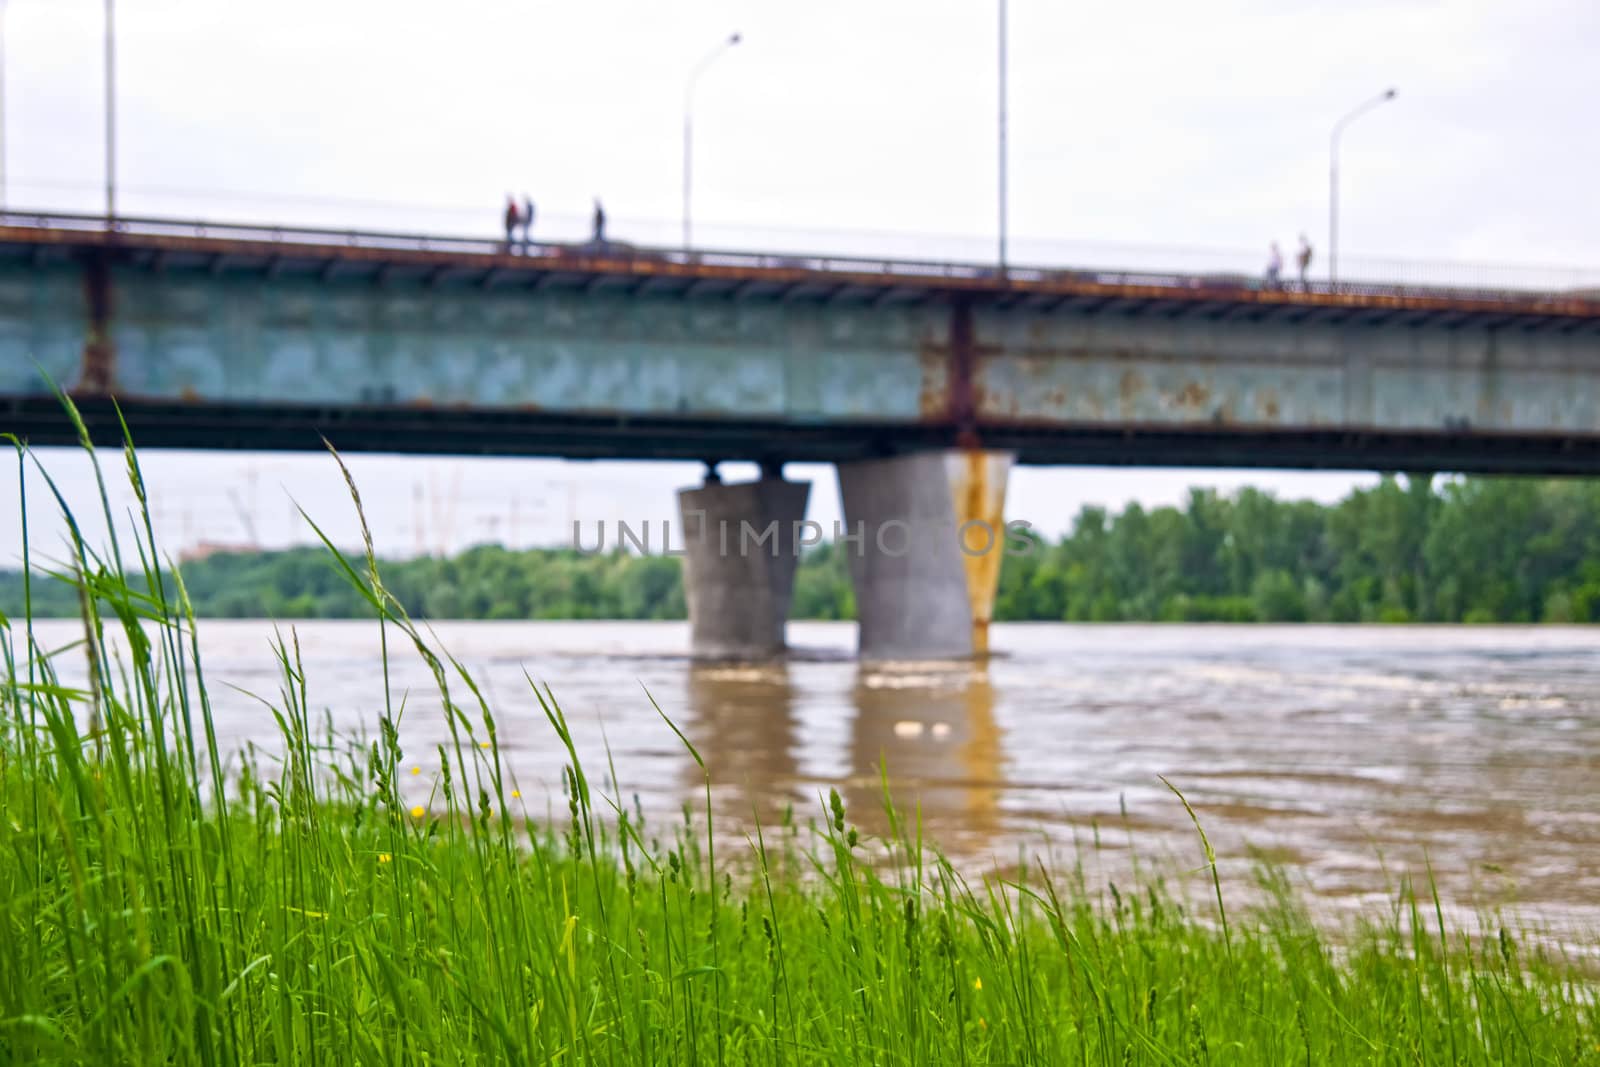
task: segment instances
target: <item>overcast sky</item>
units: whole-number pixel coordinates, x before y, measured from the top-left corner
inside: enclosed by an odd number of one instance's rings
[[[545,234],[579,233],[594,195],[602,197],[619,239],[675,240],[680,216],[684,87],[690,69],[733,30],[745,39],[706,70],[695,97],[695,223],[702,244],[857,248],[965,258],[991,255],[996,235],[996,4],[991,0],[812,0],[808,4],[586,0],[582,3],[118,0],[118,208],[129,213],[491,233],[507,191],[533,194]],[[1063,3],[1011,0],[1010,191],[1013,259],[1047,262],[1129,259],[1157,245],[1181,263],[1220,260],[1257,270],[1273,238],[1289,246],[1303,230],[1326,260],[1329,130],[1341,115],[1392,85],[1399,96],[1348,127],[1342,150],[1341,260],[1390,258],[1565,268],[1593,267],[1600,238],[1595,104],[1600,95],[1600,7],[1593,0]],[[356,466],[391,552],[491,538],[559,539],[566,517],[670,516],[672,488],[695,479],[693,466],[361,458]],[[102,0],[4,0],[6,203],[16,206],[103,210]],[[318,514],[340,510],[325,457],[147,455],[168,539],[241,540],[248,512],[263,543],[296,539],[284,488]],[[1263,484],[1285,494],[1333,498],[1365,476],[1056,470],[1027,470],[1014,477],[1009,512],[1057,532],[1082,502],[1177,501],[1188,484]],[[837,491],[825,469],[795,469],[818,479],[812,517],[837,516]],[[0,557],[16,558],[17,522],[0,507]],[[81,466],[46,453],[73,494],[86,489]],[[14,497],[17,474],[5,467],[0,490]]]

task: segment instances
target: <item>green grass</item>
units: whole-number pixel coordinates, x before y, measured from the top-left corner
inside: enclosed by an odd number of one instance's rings
[[[862,838],[837,795],[820,799],[815,827],[757,825],[732,855],[701,797],[670,824],[656,825],[587,774],[553,694],[532,684],[512,715],[543,715],[568,757],[561,816],[545,819],[547,799],[517,797],[496,744],[496,717],[465,671],[400,613],[371,562],[332,556],[386,632],[385,658],[418,654],[431,666],[454,740],[427,758],[442,769],[430,804],[416,809],[402,799],[401,777],[417,757],[400,749],[401,708],[383,696],[376,738],[361,744],[316,729],[294,633],[276,643],[282,686],[262,707],[281,727],[282,755],[239,762],[224,776],[198,644],[178,571],[164,572],[146,513],[133,540],[97,551],[75,539],[55,572],[82,592],[84,640],[68,649],[39,648],[27,616],[4,620],[0,750],[0,1062],[150,1063],[1063,1064],[1600,1064],[1600,1012],[1593,982],[1560,954],[1500,934],[1482,940],[1445,926],[1436,901],[1400,891],[1391,910],[1363,925],[1321,932],[1269,871],[1265,906],[1225,913],[1230,891],[1210,866],[1214,896],[1192,909],[1158,880],[1092,895],[1076,872],[1035,868],[969,881],[923,839],[914,813],[896,811],[885,786],[886,837]],[[123,459],[136,490],[142,485],[131,447]],[[90,682],[64,686],[69,663]]]

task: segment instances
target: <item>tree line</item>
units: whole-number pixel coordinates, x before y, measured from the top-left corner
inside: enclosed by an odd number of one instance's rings
[[[1000,621],[1600,622],[1600,481],[1390,476],[1331,505],[1283,500],[1251,488],[1228,494],[1193,489],[1182,507],[1082,508],[1070,533],[1053,543],[1029,534],[1029,551],[1006,556],[993,616]],[[678,557],[478,546],[451,557],[379,561],[384,584],[415,617],[483,619],[682,619],[687,614]],[[366,604],[321,547],[254,553],[220,553],[182,565],[184,582],[198,615],[210,617],[365,618]],[[848,546],[824,544],[807,551],[796,573],[792,618],[853,619]],[[76,615],[77,592],[65,583],[35,574],[30,597],[37,617]],[[15,617],[23,613],[23,575],[0,571],[0,612]]]

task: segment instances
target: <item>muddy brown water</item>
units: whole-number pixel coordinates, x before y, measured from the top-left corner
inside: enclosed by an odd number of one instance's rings
[[[878,760],[885,760],[898,804],[920,810],[926,835],[966,868],[1011,867],[1026,856],[1089,857],[1119,871],[1134,853],[1194,874],[1201,852],[1186,813],[1158,776],[1186,791],[1220,856],[1225,883],[1248,884],[1253,855],[1271,857],[1313,899],[1333,907],[1379,907],[1401,875],[1434,876],[1452,911],[1512,905],[1519,915],[1583,935],[1600,932],[1600,628],[995,625],[987,664],[858,665],[851,657],[853,624],[791,623],[792,659],[768,665],[696,665],[687,657],[688,627],[677,622],[436,623],[438,640],[470,670],[497,712],[502,750],[530,811],[564,810],[559,775],[565,758],[523,675],[549,685],[565,710],[592,779],[604,778],[608,744],[625,799],[663,815],[701,797],[700,772],[649,702],[652,696],[709,762],[717,820],[733,834],[792,805],[802,819],[819,814],[820,799],[835,787],[864,828],[881,831]],[[202,621],[202,652],[224,747],[279,747],[272,714],[248,693],[276,700],[279,687],[267,621]],[[313,709],[343,731],[374,731],[383,698],[374,624],[318,621],[296,624]],[[395,700],[404,697],[405,788],[426,804],[448,734],[426,666],[401,647],[390,661]],[[40,624],[47,645],[82,633],[68,621]]]

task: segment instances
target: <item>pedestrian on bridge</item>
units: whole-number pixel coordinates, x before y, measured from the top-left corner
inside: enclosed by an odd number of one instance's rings
[[[594,202],[593,227],[594,231],[593,239],[596,244],[603,244],[605,240],[604,232],[606,217],[600,201],[597,197]]]
[[[525,254],[531,251],[531,228],[535,213],[534,204],[528,194],[523,193],[522,206],[520,216],[523,250]]]
[[[1299,246],[1297,254],[1297,262],[1299,273],[1299,280],[1302,291],[1308,291],[1308,273],[1313,253],[1311,245],[1305,234],[1301,233],[1299,240]]]
[[[520,221],[520,212],[515,200],[509,193],[506,199],[506,206],[504,214],[504,222],[506,237],[505,251],[509,253],[515,249],[516,231]]]
[[[1283,265],[1283,258],[1278,243],[1274,240],[1270,246],[1268,262],[1265,273],[1268,288],[1278,288],[1280,284],[1280,278]]]

